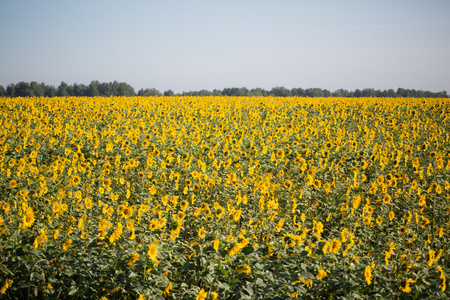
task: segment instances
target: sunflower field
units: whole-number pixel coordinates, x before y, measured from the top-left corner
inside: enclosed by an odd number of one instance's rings
[[[450,271],[450,99],[373,98],[178,97],[118,97],[0,98],[0,299],[291,299],[450,298],[446,284]]]

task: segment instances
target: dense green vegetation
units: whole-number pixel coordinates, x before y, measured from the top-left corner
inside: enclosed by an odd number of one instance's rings
[[[16,84],[12,83],[5,88],[0,85],[0,97],[4,96],[11,97],[31,97],[35,96],[39,97],[72,96],[160,96],[172,96],[176,95],[187,96],[259,96],[292,97],[292,96],[307,97],[391,97],[436,98],[448,98],[447,91],[435,92],[399,88],[395,91],[391,89],[381,91],[370,88],[352,91],[341,89],[332,92],[326,89],[314,88],[303,89],[299,88],[288,89],[283,87],[275,87],[270,90],[259,88],[250,89],[243,87],[224,88],[223,90],[214,89],[213,91],[206,90],[192,91],[175,94],[172,90],[168,90],[162,93],[155,88],[141,89],[136,93],[134,88],[128,84],[123,82],[120,83],[116,81],[107,83],[105,82],[93,81],[88,85],[74,83],[73,86],[63,82],[57,87],[33,81],[29,83],[23,81]]]

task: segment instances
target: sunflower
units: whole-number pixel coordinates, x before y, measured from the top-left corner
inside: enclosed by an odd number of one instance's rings
[[[409,232],[409,228],[405,227],[406,226],[402,226],[399,228],[399,232],[401,233],[405,233]]]
[[[238,273],[249,274],[251,274],[251,267],[247,266],[244,266],[244,267],[237,270]]]
[[[205,300],[208,294],[203,288],[199,291],[199,292],[196,297],[196,300]]]
[[[313,220],[313,234],[318,237],[320,238],[320,237],[323,232],[323,227],[324,227],[322,222],[318,222],[315,220]]]
[[[420,221],[420,225],[422,229],[426,227],[426,225],[430,224],[430,223],[429,219],[423,216],[422,215],[422,220]]]
[[[11,180],[9,183],[9,184],[11,188],[15,188],[19,185],[18,184],[16,180]]]
[[[285,153],[283,149],[279,149],[276,153],[276,156],[277,158],[282,160],[283,158],[284,160],[285,154]]]
[[[205,210],[204,208],[204,212],[205,216],[211,216],[212,213],[210,209],[209,208],[208,206]]]
[[[370,225],[371,223],[371,216],[369,215],[365,216],[364,215],[363,222],[365,225]]]
[[[333,239],[332,243],[331,241],[330,249],[330,253],[335,254],[337,254],[338,253],[341,246],[341,241],[338,239]]]
[[[208,153],[208,158],[210,159],[214,159],[214,154],[213,150],[210,150]]]
[[[71,176],[70,180],[71,182],[71,184],[76,185],[80,184],[81,180],[82,179],[78,176]]]
[[[31,227],[33,224],[35,220],[35,218],[34,213],[32,208],[28,207],[26,211],[26,213],[22,219],[22,223],[24,227]]]
[[[140,255],[137,253],[133,253],[129,259],[127,263],[128,266],[132,267],[137,260],[139,259]]]
[[[156,230],[157,228],[158,230],[158,220],[154,219],[153,218],[150,222],[149,229],[152,231]]]
[[[284,183],[284,187],[289,190],[291,190],[293,186],[293,184],[291,180],[286,180]]]
[[[406,282],[405,287],[400,286],[399,289],[400,289],[404,292],[406,293],[410,293],[411,291],[411,289],[410,284],[415,283],[415,280],[411,279],[408,279]]]
[[[37,249],[39,245],[44,244],[47,239],[47,233],[45,229],[41,229],[40,232],[40,234],[36,237],[34,242],[33,245],[35,249]]]
[[[148,147],[150,143],[149,144],[149,140],[145,139],[142,143],[142,147],[145,148],[147,148]]]
[[[148,252],[147,253],[147,254],[151,260],[154,260],[152,261],[159,262],[157,261],[158,251],[158,247],[154,244],[148,246],[149,248]]]
[[[388,216],[389,216],[390,221],[392,221],[395,216],[395,213],[392,211],[390,211]]]
[[[371,266],[369,265],[367,266],[366,267],[364,273],[365,279],[368,285],[371,285],[373,277],[371,270]]]
[[[198,234],[198,236],[202,239],[206,238],[205,237],[205,230],[203,226],[199,229]]]
[[[186,215],[183,211],[180,211],[179,213],[178,211],[177,218],[179,221],[185,220],[183,219],[187,216]]]
[[[63,244],[63,246],[62,246],[64,251],[66,251],[70,248],[72,241],[72,239],[70,239],[66,240]]]
[[[329,142],[326,142],[324,146],[325,146],[325,149],[331,149],[333,145],[332,142],[328,141]]]
[[[189,205],[189,202],[185,200],[182,200],[180,203],[180,207],[183,211],[187,211],[186,210]]]
[[[316,189],[319,189],[321,186],[321,181],[317,179],[315,180],[314,180],[313,184]]]
[[[218,252],[220,241],[218,237],[216,237],[213,243],[213,248],[214,248],[216,252]]]
[[[103,187],[106,188],[110,187],[112,182],[110,178],[108,178],[102,181],[102,183]]]
[[[14,280],[11,279],[7,280],[3,286],[2,286],[0,290],[0,294],[5,294],[7,289],[11,287],[13,283],[13,281]]]
[[[320,269],[316,275],[316,278],[320,280],[321,280],[325,277],[329,275],[322,269]]]
[[[129,220],[126,225],[127,229],[128,229],[130,230],[134,228],[134,222],[133,220]]]

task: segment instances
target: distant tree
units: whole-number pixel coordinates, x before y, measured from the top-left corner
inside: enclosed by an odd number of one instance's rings
[[[434,96],[432,92],[428,91],[423,92],[425,93],[425,97],[428,98],[433,97]]]
[[[376,90],[376,97],[384,97],[384,92],[380,90]]]
[[[225,96],[231,96],[232,94],[232,89],[230,88],[224,88],[222,91],[222,95]]]
[[[342,89],[340,89],[335,91],[331,94],[335,97],[349,97],[349,91]]]
[[[213,91],[213,95],[216,96],[222,96],[222,91],[218,90],[219,89],[214,89]]]
[[[43,91],[43,95],[41,95],[45,97],[45,92],[47,87],[45,83],[42,82],[40,85],[41,90]]]
[[[404,97],[414,97],[412,96],[413,94],[413,93],[410,89],[406,89]]]
[[[72,88],[73,94],[71,95],[79,97],[81,96],[85,96],[86,92],[86,86],[82,84],[78,85],[77,83],[74,83]]]
[[[305,95],[309,97],[324,97],[324,93],[322,89],[318,88],[310,88],[305,90]]]
[[[33,96],[42,97],[44,96],[45,90],[45,84],[39,84],[35,81],[31,81],[33,82],[30,82],[29,87],[30,90],[33,95]]]
[[[136,94],[134,88],[127,84],[128,83],[122,82],[120,82],[118,88],[117,95],[122,96],[135,96]]]
[[[396,92],[392,89],[388,89],[385,94],[385,97],[389,97],[393,98],[391,97],[395,97],[397,96]]]
[[[325,89],[323,91],[323,97],[331,97],[332,95],[332,94],[329,90]]]
[[[249,91],[246,87],[242,87],[238,89],[238,92],[237,96],[249,96]]]
[[[173,91],[169,89],[170,90],[168,90],[164,92],[164,96],[174,96],[174,92]]]
[[[270,91],[270,95],[272,96],[279,97],[290,97],[292,95],[290,90],[283,87],[275,87]]]
[[[45,97],[55,97],[57,93],[57,92],[54,86],[46,86],[44,94]]]
[[[161,96],[162,94],[155,88],[151,88],[153,89],[140,89],[138,92],[138,96]]]
[[[235,87],[231,88],[224,88],[222,92],[222,95],[227,96],[247,96],[249,95],[249,91],[247,88],[243,87],[239,88]]]
[[[66,90],[67,96],[74,96],[74,94],[73,85],[67,85],[67,86]]]
[[[418,98],[425,98],[425,92],[421,90],[416,90],[415,97]]]
[[[91,96],[91,97],[95,96],[99,96],[99,88],[98,90],[99,82],[97,81],[91,81],[91,82],[86,90],[86,96]]]
[[[68,89],[68,85],[63,80],[58,87],[57,90],[57,96],[64,97],[69,96]]]
[[[447,98],[448,96],[447,91],[443,90],[443,91],[437,93],[437,97],[440,98]]]
[[[398,88],[396,93],[397,95],[397,97],[406,97],[406,90],[402,88]]]
[[[213,94],[212,92],[205,89],[203,89],[198,92],[198,96],[212,96]]]
[[[113,81],[111,85],[112,95],[116,96],[118,95],[119,83],[117,81]]]
[[[15,96],[20,97],[30,97],[35,96],[30,88],[30,87],[29,83],[21,81],[15,87]]]
[[[15,94],[15,84],[11,83],[11,84],[7,86],[6,91],[7,96],[9,97],[13,97],[17,96]]]
[[[260,88],[255,88],[250,90],[250,95],[252,96],[261,97],[259,96],[264,96],[264,90]]]
[[[291,89],[291,94],[292,96],[296,96],[300,97],[305,96],[305,93],[303,89],[301,88],[295,88]]]
[[[373,89],[367,88],[363,90],[362,91],[361,93],[363,97],[376,97],[376,91]]]
[[[104,82],[98,85],[98,90],[99,96],[112,96],[113,94],[112,83],[108,83]]]
[[[396,92],[392,89],[380,91],[369,88],[362,90],[358,89],[351,91],[341,89],[330,92],[329,90],[317,88],[309,88],[305,90],[301,88],[294,88],[290,90],[283,87],[274,87],[270,91],[260,88],[254,88],[250,90],[245,87],[238,88],[234,87],[221,90],[215,89],[212,92],[205,89],[198,91],[192,91],[180,93],[176,95],[191,96],[269,96],[283,97],[296,96],[319,97],[410,97],[420,98],[423,97],[434,97],[445,98],[449,97],[446,91],[436,92],[398,88]],[[52,86],[48,86],[43,83],[39,84],[34,81],[28,83],[22,81],[16,84],[12,83],[5,88],[0,85],[0,98],[3,94],[8,97],[29,96],[44,96],[48,97],[61,96],[136,96],[134,88],[124,82],[105,82],[93,81],[87,86],[80,84],[67,85],[64,81],[56,88]],[[148,89],[138,90],[137,96],[162,96],[161,92],[154,88]],[[175,95],[173,91],[169,89],[162,94],[167,95]]]

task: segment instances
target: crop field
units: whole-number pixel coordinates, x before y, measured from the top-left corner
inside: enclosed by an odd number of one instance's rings
[[[376,98],[164,97],[74,97],[36,98],[0,98],[0,298],[5,299],[288,299],[367,299],[450,298],[446,284],[450,271],[450,99]]]

